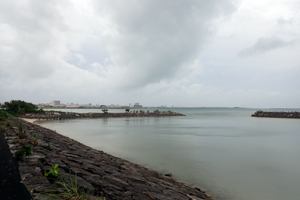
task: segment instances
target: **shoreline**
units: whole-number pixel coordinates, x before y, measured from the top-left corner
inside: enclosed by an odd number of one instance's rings
[[[28,137],[36,134],[40,137],[38,145],[32,145],[34,156],[25,158],[19,162],[19,167],[23,182],[36,198],[41,192],[54,187],[42,174],[49,169],[51,165],[58,164],[61,170],[63,175],[67,176],[69,169],[72,174],[77,174],[78,184],[83,186],[91,188],[90,193],[110,199],[122,199],[126,198],[131,199],[194,199],[198,200],[201,199],[212,200],[212,197],[210,197],[198,188],[192,188],[183,183],[172,178],[170,174],[164,175],[157,171],[151,170],[123,159],[115,157],[98,150],[93,149],[72,139],[59,134],[49,129],[44,128],[34,123],[36,119],[22,121],[28,131]],[[6,139],[13,152],[21,146],[17,144],[13,145],[11,136]],[[51,151],[44,148],[46,143],[51,141]],[[13,120],[15,125],[24,119],[10,118],[10,120]],[[30,172],[35,173],[31,177],[27,174]]]
[[[25,118],[20,118],[20,119],[33,124],[37,124],[35,122],[39,120],[37,119],[33,119],[35,118],[31,119]]]

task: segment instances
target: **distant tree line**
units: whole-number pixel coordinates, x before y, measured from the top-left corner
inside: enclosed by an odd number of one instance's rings
[[[4,110],[12,114],[18,114],[33,113],[37,113],[44,112],[41,108],[39,111],[38,106],[37,106],[32,103],[27,102],[20,100],[12,100],[9,102],[4,102],[4,104],[1,104],[2,110]]]

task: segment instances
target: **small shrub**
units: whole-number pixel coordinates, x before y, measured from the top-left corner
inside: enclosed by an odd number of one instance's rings
[[[108,113],[108,109],[102,109],[102,111],[105,115],[106,114]]]
[[[13,115],[13,114],[6,110],[0,110],[0,121],[3,121],[7,119],[8,117]]]
[[[125,109],[126,112],[129,113],[130,109]]]
[[[22,158],[26,155],[27,156],[32,156],[33,154],[31,148],[31,146],[29,146],[23,145],[22,149],[21,149],[17,151],[16,151],[14,155],[15,155],[17,159],[21,159]]]
[[[17,159],[20,159],[24,157],[25,155],[25,151],[23,148],[15,152],[15,154],[14,154]]]
[[[29,146],[26,145],[23,145],[23,148],[25,151],[26,156],[32,156],[33,155],[32,151],[31,146],[27,145]]]

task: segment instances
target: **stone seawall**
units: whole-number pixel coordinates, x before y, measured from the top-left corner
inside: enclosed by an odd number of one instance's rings
[[[59,191],[59,185],[55,184],[56,180],[49,181],[44,175],[51,167],[57,164],[59,172],[64,179],[76,178],[78,186],[89,193],[89,199],[99,199],[95,196],[108,200],[170,200],[211,200],[211,198],[198,188],[192,188],[183,183],[173,179],[171,174],[162,174],[156,171],[151,170],[123,159],[116,157],[84,145],[74,140],[59,134],[51,130],[38,125],[26,122],[18,118],[12,117],[8,118],[13,122],[12,126],[6,127],[6,140],[12,153],[22,148],[22,145],[30,145],[34,155],[23,158],[19,161],[19,170],[24,184],[31,193],[34,199],[46,199],[45,192],[53,190]],[[21,122],[24,127],[24,135],[22,137],[18,136],[19,131],[18,127]],[[51,148],[46,147],[51,143]]]
[[[60,120],[69,119],[90,118],[118,118],[137,117],[158,117],[179,116],[186,116],[182,114],[174,112],[152,112],[146,113],[148,112],[132,113],[79,113],[59,112],[45,112],[47,113],[37,114],[27,114],[19,117],[24,118],[30,119],[47,120]]]
[[[284,111],[278,112],[270,112],[260,111],[256,111],[253,115],[252,113],[252,117],[258,117],[275,118],[295,118],[300,119],[300,112],[295,111],[293,112],[282,112]]]

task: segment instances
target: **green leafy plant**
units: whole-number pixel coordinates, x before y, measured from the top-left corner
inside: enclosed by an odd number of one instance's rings
[[[25,151],[23,148],[15,152],[15,154],[14,154],[17,159],[20,159],[24,157],[25,155]]]
[[[44,173],[44,176],[48,178],[51,178],[51,175],[53,177],[57,177],[59,174],[58,170],[57,172],[58,164],[56,164],[51,166],[53,167],[49,169],[49,171]]]
[[[102,111],[105,115],[106,114],[108,113],[108,109],[102,109]]]
[[[126,112],[129,113],[130,109],[125,109]]]
[[[16,156],[16,158],[20,159],[24,157],[25,156],[31,156],[33,155],[32,151],[31,146],[23,145],[22,148],[23,149],[21,149],[17,151],[16,151],[14,155]]]
[[[33,155],[32,151],[31,146],[27,145],[23,145],[23,149],[25,150],[25,155],[28,156],[32,156]]]

